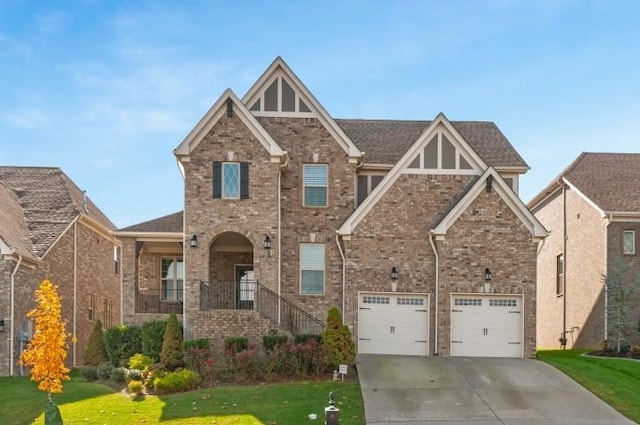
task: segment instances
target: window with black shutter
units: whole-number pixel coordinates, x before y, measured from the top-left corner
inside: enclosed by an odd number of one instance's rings
[[[213,161],[213,197],[224,199],[248,199],[249,195],[249,162],[227,162]]]

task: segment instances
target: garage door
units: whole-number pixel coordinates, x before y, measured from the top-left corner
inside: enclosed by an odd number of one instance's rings
[[[452,356],[497,357],[522,357],[522,296],[491,296],[472,294],[474,295],[453,295],[451,313],[451,339],[450,344]]]
[[[428,352],[428,295],[420,294],[360,293],[359,298],[358,329],[358,353],[414,355],[426,356]]]

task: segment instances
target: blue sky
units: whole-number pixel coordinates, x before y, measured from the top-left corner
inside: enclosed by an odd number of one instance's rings
[[[521,179],[521,197],[527,202],[583,151],[640,152],[640,1],[501,0],[453,1],[164,1],[38,1],[2,0],[0,4],[0,165],[60,166],[120,228],[183,209],[182,180],[172,151],[228,86],[241,97],[278,54],[282,57],[331,115],[339,118],[432,119],[441,111],[451,120],[494,120],[532,169]]]

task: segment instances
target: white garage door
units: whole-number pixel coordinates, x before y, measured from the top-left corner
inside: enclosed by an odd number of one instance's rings
[[[473,295],[453,295],[451,313],[451,339],[450,344],[452,356],[497,357],[522,357],[522,296],[494,296],[471,294]]]
[[[420,294],[360,293],[359,298],[358,329],[358,353],[414,355],[426,356],[428,352],[428,295]]]

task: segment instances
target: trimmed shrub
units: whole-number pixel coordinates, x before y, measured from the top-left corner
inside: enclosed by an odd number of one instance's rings
[[[300,334],[294,336],[294,342],[297,343],[305,343],[312,339],[321,344],[322,342],[322,335],[318,334]]]
[[[143,392],[144,387],[142,382],[140,381],[133,380],[128,383],[127,388],[130,393],[137,395],[141,395]]]
[[[137,353],[141,352],[141,328],[137,326],[126,326],[113,327],[108,329],[104,332],[104,343],[109,361],[114,367],[124,365],[130,357]]]
[[[280,346],[288,342],[288,335],[264,335],[263,338],[263,347],[265,351],[272,351],[276,346]]]
[[[166,328],[164,334],[162,348],[160,356],[160,361],[168,370],[174,370],[184,366],[182,346],[182,332],[175,313],[172,313],[167,320]]]
[[[210,347],[210,340],[206,338],[205,338],[200,339],[188,340],[183,341],[182,345],[184,350],[193,349],[193,348],[202,349],[209,349]]]
[[[342,317],[338,308],[334,307],[329,310],[328,315],[326,328],[322,336],[323,344],[328,348],[332,366],[336,367],[341,364],[351,365],[355,359],[355,349],[349,328],[342,323]]]
[[[148,370],[153,363],[152,358],[146,355],[138,353],[129,358],[128,367],[131,369],[143,371]]]
[[[166,320],[162,320],[158,319],[144,323],[142,326],[141,339],[142,348],[141,353],[153,358],[154,362],[159,360],[162,347],[164,333],[166,328]]]
[[[110,364],[104,364],[97,367],[97,375],[98,379],[103,380],[109,380],[110,378],[111,371],[114,367]]]
[[[80,375],[86,380],[90,382],[95,381],[98,379],[97,369],[99,369],[95,366],[85,366],[81,368],[80,369]]]
[[[191,370],[195,371],[199,374],[204,385],[209,386],[214,384],[215,378],[215,372],[214,365],[215,365],[210,347],[210,341],[207,339],[198,339],[194,340],[187,340],[183,342],[183,346],[185,367]]]
[[[249,343],[247,337],[229,337],[225,339],[225,350],[230,352],[237,353],[241,351],[246,351],[249,347]]]
[[[173,372],[168,372],[160,376],[155,377],[153,380],[153,386],[156,391],[160,393],[171,393],[185,391],[193,389],[197,387],[200,381],[200,377],[196,371],[185,369]]]
[[[91,366],[97,366],[108,361],[107,353],[105,348],[102,324],[100,320],[96,320],[95,324],[89,338],[84,354],[84,365]]]
[[[119,383],[124,383],[125,381],[125,369],[121,367],[117,367],[119,368],[112,368],[109,374],[109,379],[114,382]]]

